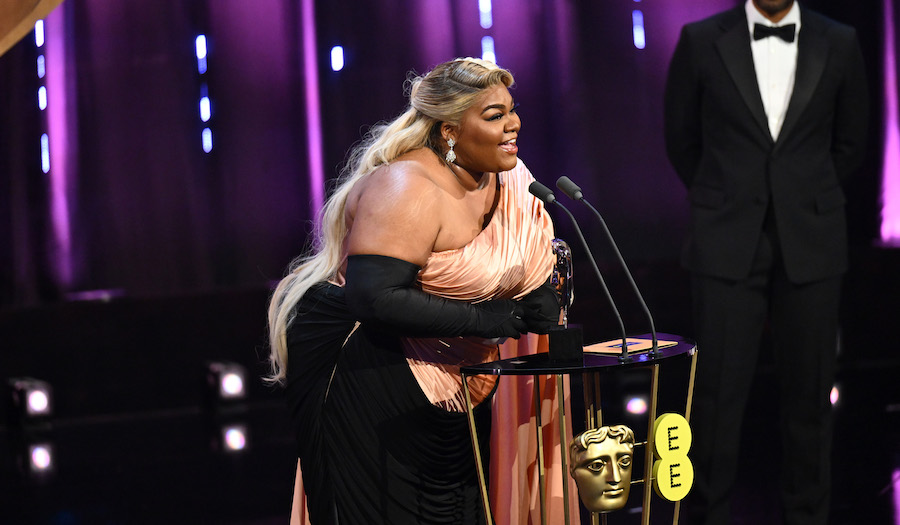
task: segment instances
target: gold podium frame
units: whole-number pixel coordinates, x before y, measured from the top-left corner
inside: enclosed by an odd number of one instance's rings
[[[545,479],[539,377],[543,375],[552,375],[556,377],[559,419],[558,426],[561,444],[561,462],[565,525],[571,525],[567,456],[566,452],[569,439],[566,434],[566,404],[564,398],[563,376],[579,374],[591,381],[584,381],[585,415],[585,427],[589,429],[602,427],[602,411],[600,407],[600,371],[611,367],[648,368],[651,374],[648,418],[647,441],[636,444],[645,446],[643,479],[631,482],[634,484],[643,483],[642,504],[642,525],[649,525],[652,496],[652,473],[654,442],[653,426],[657,417],[659,373],[660,365],[665,359],[684,355],[691,359],[684,413],[685,419],[690,423],[690,417],[698,351],[696,344],[678,336],[659,334],[662,339],[677,341],[675,346],[658,350],[655,356],[644,353],[631,354],[632,361],[621,362],[616,355],[585,353],[580,362],[551,362],[549,355],[545,353],[507,359],[461,369],[469,430],[475,457],[479,485],[486,525],[494,524],[474,417],[468,378],[477,375],[529,375],[533,376],[536,423],[540,513],[542,525],[547,525]],[[607,514],[592,513],[591,524],[607,523]],[[673,525],[679,524],[680,501],[675,501]]]

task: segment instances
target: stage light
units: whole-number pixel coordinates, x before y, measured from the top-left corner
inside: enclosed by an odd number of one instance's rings
[[[229,452],[239,452],[245,450],[248,445],[248,430],[246,426],[241,424],[227,425],[222,427],[222,450]]]
[[[205,35],[201,34],[196,37],[195,42],[195,49],[197,61],[198,73],[202,75],[206,73],[208,68],[207,61],[208,48],[207,47],[207,40]]]
[[[46,60],[44,55],[40,55],[37,59],[37,73],[39,78],[44,78],[46,71]]]
[[[479,4],[480,22],[481,28],[488,29],[492,27],[492,4],[491,0],[479,0],[478,3]]]
[[[200,116],[202,121],[205,122],[209,121],[211,114],[211,107],[210,100],[208,96],[203,96],[200,100],[199,106]]]
[[[43,111],[47,108],[47,91],[45,86],[40,86],[38,90],[38,103],[39,109]]]
[[[344,53],[342,46],[334,46],[331,50],[331,66],[332,70],[336,72],[342,70],[345,64]]]
[[[52,390],[50,385],[46,382],[31,378],[11,378],[9,382],[12,406],[16,417],[23,419],[42,418],[52,415]]]
[[[15,454],[14,453],[16,470],[19,475],[38,481],[46,481],[55,474],[57,459],[53,442],[45,437],[41,438],[28,438],[22,439],[21,435],[15,442],[14,446]]]
[[[482,52],[482,59],[496,64],[496,56],[494,43],[494,39],[490,36],[485,36],[481,38]]]
[[[629,398],[626,403],[626,411],[631,414],[638,415],[645,414],[648,409],[647,400],[644,398],[639,396],[635,396]]]
[[[43,133],[40,140],[41,152],[41,167],[44,174],[49,173],[50,169],[50,158],[49,141],[49,137],[47,133]]]
[[[834,385],[831,390],[829,395],[831,405],[834,406],[838,403],[840,396],[840,390],[838,385]]]
[[[208,385],[217,400],[224,401],[238,400],[246,397],[245,385],[246,371],[244,367],[236,363],[218,362],[213,362],[208,364],[207,375],[207,379]]]
[[[212,132],[210,128],[204,128],[201,133],[202,145],[204,152],[208,153],[212,151],[213,145]]]
[[[644,20],[642,11],[638,10],[634,10],[632,14],[633,30],[633,40],[634,46],[638,49],[644,49],[646,44],[645,37]]]
[[[38,20],[35,24],[34,32],[35,38],[35,43],[38,48],[42,47],[45,41],[44,30],[44,20]]]
[[[54,471],[55,464],[52,444],[47,443],[37,443],[28,446],[29,470],[32,474],[42,474]]]

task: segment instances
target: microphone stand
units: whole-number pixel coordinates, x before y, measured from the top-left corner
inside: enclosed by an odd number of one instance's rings
[[[631,362],[632,358],[628,355],[627,342],[627,337],[623,321],[619,311],[614,302],[612,297],[580,228],[572,213],[556,199],[552,191],[544,185],[536,181],[529,186],[529,192],[536,196],[546,204],[554,204],[564,211],[568,216],[574,225],[578,237],[586,253],[603,291],[612,309],[618,323],[620,329],[622,342],[622,351],[617,360],[623,363]]]
[[[567,177],[563,176],[558,179],[557,186],[568,196],[574,200],[579,201],[586,205],[594,214],[599,221],[608,240],[613,249],[615,255],[623,269],[625,274],[641,305],[649,321],[651,332],[652,342],[652,346],[648,354],[649,357],[658,357],[660,354],[658,347],[657,333],[655,328],[655,324],[651,314],[637,285],[634,280],[629,268],[625,262],[613,237],[607,226],[605,221],[599,211],[585,199],[581,190],[576,184]]]

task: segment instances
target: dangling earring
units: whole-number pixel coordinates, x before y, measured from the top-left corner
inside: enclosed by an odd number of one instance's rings
[[[446,153],[445,160],[449,163],[454,163],[456,159],[456,154],[453,149],[455,145],[454,139],[450,138],[447,140],[450,150]]]

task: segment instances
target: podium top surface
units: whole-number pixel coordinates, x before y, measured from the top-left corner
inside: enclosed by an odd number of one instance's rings
[[[551,360],[549,353],[545,352],[499,360],[491,362],[462,367],[461,372],[464,376],[479,375],[534,375],[567,374],[607,370],[614,368],[619,369],[635,367],[639,368],[660,364],[668,359],[693,355],[697,348],[695,343],[680,336],[669,334],[657,333],[657,340],[674,341],[675,345],[658,349],[656,356],[650,356],[647,351],[629,353],[630,360],[622,362],[620,354],[585,352],[581,358],[570,360]],[[644,334],[636,337],[650,339],[650,334]]]

